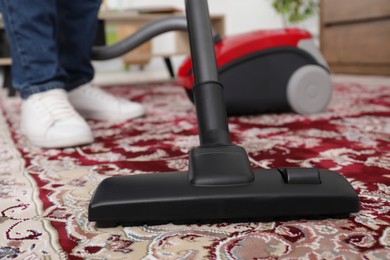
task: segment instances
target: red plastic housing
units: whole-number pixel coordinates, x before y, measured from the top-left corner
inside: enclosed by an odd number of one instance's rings
[[[296,47],[301,40],[313,38],[309,32],[299,29],[277,29],[275,30],[261,30],[237,35],[224,37],[223,40],[215,45],[217,65],[219,68],[241,57],[264,50],[279,47],[289,46]],[[178,84],[189,90],[191,90],[194,83],[194,77],[193,79],[191,58],[187,58],[179,69],[178,74]]]

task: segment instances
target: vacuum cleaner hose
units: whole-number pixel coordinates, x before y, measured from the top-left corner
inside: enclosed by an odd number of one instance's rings
[[[119,42],[113,45],[109,46],[105,46],[93,47],[92,54],[92,60],[106,60],[115,58],[121,56],[134,49],[138,47],[144,43],[150,40],[154,37],[167,32],[172,31],[187,31],[187,19],[183,16],[175,16],[161,19],[150,23],[146,25],[138,31]]]

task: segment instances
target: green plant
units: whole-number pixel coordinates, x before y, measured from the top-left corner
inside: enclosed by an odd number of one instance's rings
[[[318,8],[318,0],[273,0],[272,4],[274,8],[278,13],[282,15],[283,20],[285,27],[289,24],[295,24],[303,21],[312,16],[317,12]]]

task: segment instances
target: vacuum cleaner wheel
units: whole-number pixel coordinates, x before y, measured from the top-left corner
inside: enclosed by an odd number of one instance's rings
[[[323,112],[326,108],[330,100],[332,92],[332,84],[329,73],[322,67],[315,65],[305,65],[294,72],[289,81],[287,87],[287,96],[289,104],[295,112],[302,114],[311,114]]]

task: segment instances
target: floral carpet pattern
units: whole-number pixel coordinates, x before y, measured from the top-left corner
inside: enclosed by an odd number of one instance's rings
[[[390,84],[362,84],[357,82],[335,82],[335,89],[331,104],[326,113],[307,116],[292,114],[268,115],[230,118],[229,124],[233,141],[245,147],[255,168],[290,167],[296,166],[325,168],[340,172],[349,180],[359,195],[362,210],[346,219],[280,221],[274,222],[201,225],[164,225],[99,229],[87,220],[87,207],[94,190],[101,181],[109,176],[143,174],[154,172],[181,171],[188,169],[187,153],[198,144],[196,118],[193,107],[183,90],[171,83],[112,87],[106,89],[116,95],[141,102],[147,107],[147,113],[145,117],[117,124],[107,122],[89,121],[96,139],[94,144],[77,148],[59,149],[40,149],[32,146],[19,131],[20,99],[0,97],[0,259],[203,259],[390,259]]]

